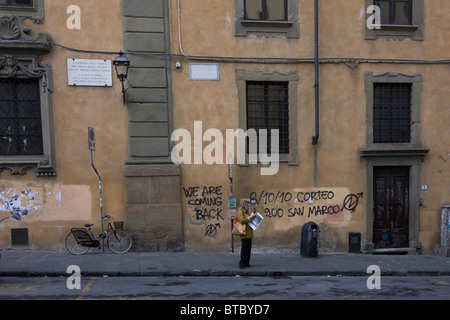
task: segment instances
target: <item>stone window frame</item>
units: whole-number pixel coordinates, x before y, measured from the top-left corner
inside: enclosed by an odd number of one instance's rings
[[[297,71],[292,71],[288,73],[281,73],[277,71],[263,71],[259,70],[255,71],[247,71],[239,69],[235,71],[236,75],[236,82],[238,94],[238,115],[239,127],[245,131],[247,130],[247,119],[246,82],[249,81],[288,82],[289,98],[289,154],[279,154],[279,162],[294,166],[299,165],[298,146],[298,127],[297,123],[298,103],[298,90],[299,76]],[[245,161],[245,165],[241,166],[249,166],[249,155],[246,150]]]
[[[44,67],[39,64],[40,57],[32,55],[13,55],[5,54],[0,56],[0,62],[10,59],[10,63],[14,63],[14,74],[11,74],[11,69],[0,69],[0,78],[6,78],[10,77],[23,79],[32,78],[38,78],[39,80],[42,131],[43,155],[14,155],[8,156],[6,155],[0,156],[0,171],[8,168],[11,174],[26,174],[27,170],[31,170],[35,171],[37,176],[56,176],[56,171],[54,157],[53,134],[52,111],[52,71],[49,65]]]
[[[56,176],[55,154],[53,138],[52,105],[52,70],[50,65],[45,66],[41,65],[42,55],[51,51],[51,36],[45,32],[39,32],[35,35],[31,35],[32,30],[24,25],[21,17],[9,15],[4,16],[0,16],[0,22],[8,31],[1,34],[0,39],[13,40],[0,43],[0,77],[5,78],[38,78],[39,80],[43,151],[43,155],[4,156],[0,156],[0,170],[9,169],[11,174],[25,174],[29,170],[35,171],[37,176]]]
[[[420,116],[422,81],[422,74],[409,75],[398,73],[387,73],[376,75],[366,71],[365,76],[366,108],[366,149],[359,150],[360,157],[366,160],[365,172],[366,178],[366,201],[365,205],[366,213],[366,229],[365,250],[373,250],[372,235],[373,237],[373,196],[374,192],[373,179],[374,166],[406,166],[410,167],[410,175],[409,179],[410,183],[409,216],[409,247],[420,248],[419,233],[419,204],[420,174],[421,159],[427,155],[430,150],[421,148],[420,143]],[[411,143],[392,143],[388,144],[380,143],[373,143],[373,84],[378,82],[381,83],[412,83],[411,102]]]
[[[396,40],[402,40],[406,38],[410,38],[416,41],[423,41],[424,17],[424,0],[413,0],[412,17],[412,25],[381,25],[381,29],[371,29],[367,28],[366,22],[373,13],[366,13],[366,19],[364,20],[365,38],[367,40],[375,40],[379,38],[383,38],[387,40],[395,39]],[[374,4],[374,0],[365,0],[365,9]]]
[[[283,34],[288,38],[299,38],[299,5],[297,0],[288,0],[288,6],[287,21],[276,21],[254,20],[244,20],[244,0],[235,0],[235,36],[240,36],[244,37],[250,34],[255,34],[259,36],[274,37]]]
[[[422,74],[409,75],[398,73],[386,73],[378,75],[369,72],[365,72],[365,79],[366,105],[366,148],[372,150],[399,149],[415,149],[420,148],[420,100],[422,88]],[[412,85],[411,90],[411,139],[409,143],[373,143],[373,83],[408,83]]]
[[[39,24],[44,23],[44,0],[33,0],[33,7],[25,7],[3,6],[0,5],[0,11],[5,13],[11,15],[17,16],[21,18],[28,18],[32,19],[34,23]]]

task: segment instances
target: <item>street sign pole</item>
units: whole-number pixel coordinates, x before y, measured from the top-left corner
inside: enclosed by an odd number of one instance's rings
[[[99,181],[100,210],[101,216],[101,231],[102,237],[103,235],[104,230],[103,223],[103,218],[102,197],[102,188],[101,177],[98,172],[93,162],[93,153],[96,149],[95,136],[95,132],[94,128],[89,127],[88,130],[88,135],[89,145],[90,155],[91,165],[98,177]],[[105,250],[104,242],[104,238],[103,236],[102,239],[102,247],[103,253]]]
[[[234,237],[232,233],[234,222],[236,218],[237,220],[236,205],[236,199],[233,195],[233,184],[232,163],[232,159],[230,155],[228,158],[228,175],[230,182],[230,196],[228,200],[228,214],[229,218],[231,221],[231,250],[233,254],[234,252]]]

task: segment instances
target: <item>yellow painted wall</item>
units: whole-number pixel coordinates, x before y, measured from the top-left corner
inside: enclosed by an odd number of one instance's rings
[[[266,219],[255,234],[254,244],[260,246],[298,244],[302,224],[312,219],[321,226],[321,250],[347,250],[347,232],[361,232],[364,240],[366,232],[365,194],[366,190],[365,160],[359,157],[358,150],[366,147],[366,98],[364,90],[364,72],[387,73],[422,74],[421,115],[421,147],[430,149],[421,166],[420,184],[427,185],[429,190],[420,192],[419,239],[425,252],[432,252],[440,240],[440,205],[450,204],[448,188],[450,156],[448,110],[450,76],[447,65],[361,64],[355,68],[350,64],[320,64],[320,139],[315,152],[310,140],[314,133],[314,63],[278,64],[219,62],[220,81],[189,81],[189,62],[203,62],[187,56],[306,58],[314,58],[314,1],[299,0],[300,38],[258,36],[236,37],[234,33],[234,1],[186,0],[170,0],[171,52],[179,55],[173,59],[171,79],[174,129],[183,128],[194,134],[194,121],[202,121],[203,132],[211,128],[219,129],[225,137],[225,129],[238,129],[238,110],[236,70],[298,73],[298,166],[281,165],[275,176],[261,176],[259,164],[248,167],[233,165],[234,193],[238,200],[253,197],[262,200],[256,207]],[[0,171],[0,219],[11,215],[10,201],[29,211],[20,221],[8,219],[0,223],[0,248],[10,248],[10,228],[28,228],[32,249],[62,249],[64,237],[71,227],[91,223],[100,226],[100,213],[98,180],[90,164],[87,136],[87,126],[95,127],[97,147],[93,159],[103,179],[103,212],[126,222],[125,206],[126,196],[123,164],[128,155],[127,109],[122,105],[121,85],[113,73],[113,88],[67,86],[67,58],[114,60],[115,55],[73,52],[56,46],[44,58],[43,64],[50,64],[53,72],[53,123],[57,177],[36,178],[32,171],[22,176]],[[449,58],[448,32],[445,28],[450,5],[447,0],[433,0],[433,6],[425,4],[424,41],[399,40],[364,40],[365,15],[364,1],[320,0],[320,57],[389,58],[434,60]],[[227,165],[182,165],[181,171],[181,198],[183,214],[184,245],[186,250],[229,250],[231,225],[228,217],[227,202],[230,191]],[[25,21],[34,33],[47,31],[56,43],[84,50],[123,51],[123,26],[120,0],[94,1],[45,0],[45,22],[41,26]],[[70,15],[65,11],[73,3],[81,8],[81,30],[69,30],[65,24]],[[315,192],[314,202],[306,201],[305,194]],[[318,209],[337,213],[315,215]],[[175,67],[176,61],[181,63],[181,69]],[[266,204],[261,196],[267,194]],[[328,199],[315,199],[322,195]],[[203,150],[209,143],[203,142]]]
[[[93,222],[100,231],[100,211],[98,179],[90,163],[90,154],[88,148],[88,126],[95,128],[97,149],[94,153],[94,163],[102,177],[103,193],[103,213],[113,215],[117,221],[125,221],[125,190],[123,168],[123,162],[127,155],[127,114],[122,102],[121,86],[113,70],[113,87],[82,87],[68,86],[67,58],[86,59],[104,59],[113,60],[116,55],[73,52],[55,45],[49,54],[45,54],[42,65],[51,64],[53,76],[53,93],[52,97],[55,156],[57,177],[38,178],[31,170],[25,176],[12,175],[7,171],[0,172],[0,218],[9,217],[11,207],[4,204],[18,195],[19,205],[29,213],[23,216],[21,221],[7,219],[0,224],[0,247],[5,248],[11,247],[10,228],[29,228],[29,246],[38,249],[62,249],[64,245],[63,241],[70,228]],[[117,52],[123,49],[123,32],[120,0],[93,1],[45,0],[45,22],[39,26],[27,18],[24,22],[31,28],[33,34],[42,31],[48,32],[55,43],[74,48],[88,50]],[[70,5],[78,5],[81,10],[81,29],[68,30],[65,22],[72,15],[66,11]]]
[[[254,191],[258,198],[266,192],[275,199],[264,205],[260,203],[257,208],[266,219],[255,234],[254,244],[261,245],[299,243],[301,226],[311,219],[321,226],[321,250],[347,250],[348,232],[361,232],[364,240],[366,232],[365,203],[365,160],[359,157],[358,150],[366,147],[366,103],[364,73],[382,74],[387,72],[409,74],[423,74],[421,101],[421,147],[431,150],[422,163],[420,184],[428,184],[428,190],[419,192],[423,205],[420,209],[419,236],[424,252],[431,252],[439,242],[440,218],[440,206],[450,203],[449,184],[450,143],[444,138],[450,135],[448,123],[449,71],[447,65],[373,64],[361,64],[354,69],[352,64],[320,64],[320,138],[317,149],[318,176],[314,177],[314,149],[310,141],[314,133],[314,63],[282,64],[220,62],[220,57],[314,58],[314,1],[299,1],[300,39],[288,39],[284,36],[270,37],[251,35],[239,38],[234,35],[234,1],[185,0],[178,8],[178,1],[171,1],[172,52],[177,53],[181,68],[172,70],[174,118],[174,128],[185,128],[194,136],[194,121],[202,121],[203,132],[210,128],[218,128],[225,137],[225,129],[238,129],[238,100],[235,74],[237,69],[248,71],[260,70],[287,73],[293,71],[299,74],[298,101],[298,132],[299,166],[281,165],[276,176],[261,176],[258,164],[247,167],[233,166],[235,195],[240,199],[248,199]],[[389,58],[435,60],[448,58],[448,31],[443,27],[450,5],[444,0],[430,6],[425,4],[425,22],[424,41],[399,40],[364,40],[365,15],[364,1],[320,1],[320,58]],[[230,247],[230,223],[227,212],[227,204],[230,188],[227,165],[193,165],[181,164],[183,218],[186,248],[198,250],[224,250]],[[219,62],[220,81],[189,81],[189,62]],[[334,193],[333,199],[302,203],[294,201],[297,193],[325,191]],[[338,213],[308,217],[309,209],[318,205],[344,209]],[[205,186],[208,191],[210,186],[220,186],[221,194],[210,194],[203,192]],[[216,60],[197,60],[196,56],[214,56]],[[355,204],[354,211],[345,209],[345,200],[348,195],[347,204]],[[198,209],[208,212],[210,216],[196,213]],[[211,197],[209,206],[200,200]],[[289,216],[303,210],[305,215]],[[204,149],[210,142],[203,142]],[[319,184],[314,187],[315,177]]]

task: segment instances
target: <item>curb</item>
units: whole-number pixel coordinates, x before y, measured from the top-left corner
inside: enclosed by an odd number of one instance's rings
[[[222,271],[208,270],[165,270],[161,271],[129,271],[125,272],[121,271],[91,271],[81,272],[81,275],[87,277],[271,277],[275,278],[292,277],[301,277],[305,276],[314,277],[366,277],[371,275],[364,271],[303,271],[291,270],[281,271],[259,270],[250,271],[236,270],[226,270]],[[66,277],[70,275],[69,273],[57,271],[44,272],[38,271],[0,271],[0,277]],[[389,271],[381,271],[381,276],[450,276],[450,271],[425,271],[421,270]]]

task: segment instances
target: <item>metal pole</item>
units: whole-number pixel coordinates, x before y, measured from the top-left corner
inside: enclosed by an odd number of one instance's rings
[[[232,164],[232,159],[230,155],[228,158],[228,175],[230,182],[230,196],[234,195],[233,194],[233,181]]]
[[[228,172],[230,183],[230,197],[234,196],[233,195],[233,184],[232,165],[232,159],[230,155],[229,157],[228,166]],[[232,233],[234,221],[235,220],[231,219],[231,233],[230,231],[231,237],[231,248],[233,254],[234,252],[234,237]]]
[[[319,1],[315,0],[315,4],[314,5],[315,9],[314,15],[315,37],[314,35],[315,41],[315,136],[313,137],[312,144],[317,146],[319,138],[319,127],[320,123],[319,118]]]
[[[99,186],[100,204],[101,222],[101,226],[102,244],[102,249],[103,253],[105,251],[104,242],[103,232],[104,232],[103,222],[103,218],[102,199],[102,189],[101,178],[97,170],[94,165],[93,160],[93,150],[90,150],[90,155],[91,163],[92,167],[97,175],[99,180]]]

